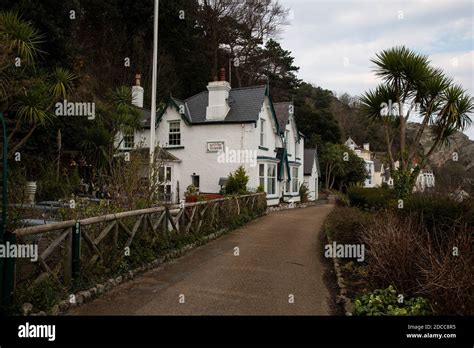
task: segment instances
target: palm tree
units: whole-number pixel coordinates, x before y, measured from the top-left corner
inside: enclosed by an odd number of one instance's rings
[[[428,57],[417,53],[405,47],[401,46],[382,51],[372,61],[375,65],[374,73],[384,81],[373,90],[365,92],[360,98],[361,106],[366,115],[373,119],[383,122],[386,144],[392,172],[397,158],[400,162],[400,166],[394,178],[402,188],[405,194],[410,192],[420,169],[426,162],[435,149],[449,141],[449,137],[457,131],[463,131],[472,124],[469,115],[474,109],[474,101],[461,86],[453,83],[452,79],[446,76],[442,70],[431,66]],[[417,116],[422,122],[412,142],[407,143],[407,136],[406,125],[411,115]],[[431,128],[433,136],[433,143],[426,153],[420,143],[423,134],[427,127]],[[400,140],[400,149],[396,155],[392,149],[394,128],[399,132]],[[413,161],[417,155],[421,157],[421,163],[413,168]]]
[[[15,12],[0,12],[0,87],[0,109],[8,115],[7,121],[11,127],[8,138],[9,146],[9,158],[20,149],[31,136],[38,127],[47,124],[54,116],[52,109],[55,102],[66,98],[73,89],[73,81],[78,77],[64,68],[56,68],[50,72],[36,66],[37,60],[42,52],[39,47],[44,37],[29,22],[25,21]],[[29,129],[18,139],[18,134],[24,125]]]
[[[132,134],[141,127],[140,119],[141,115],[138,109],[132,104],[132,96],[130,88],[126,86],[121,86],[108,93],[105,103],[100,103],[98,109],[98,116],[90,128],[86,129],[83,140],[80,145],[86,152],[99,170],[108,172],[109,175],[113,170],[113,160],[119,149],[123,138],[118,142],[119,134]]]

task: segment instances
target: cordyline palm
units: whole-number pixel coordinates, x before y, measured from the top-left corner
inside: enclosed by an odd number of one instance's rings
[[[383,122],[385,131],[385,138],[392,169],[396,159],[400,159],[400,171],[409,172],[415,156],[419,155],[422,159],[421,165],[425,164],[427,159],[437,147],[449,141],[449,137],[457,131],[463,131],[472,123],[469,115],[474,109],[474,101],[460,86],[453,83],[451,78],[447,77],[441,69],[432,67],[427,57],[402,46],[384,50],[371,60],[375,65],[374,73],[384,82],[373,90],[364,93],[360,99],[362,109],[369,117]],[[412,142],[408,145],[406,134],[406,125],[411,114],[420,118],[421,124]],[[420,143],[422,135],[427,127],[431,127],[433,136],[433,144],[426,153]],[[393,154],[392,149],[393,138],[390,134],[390,130],[396,128],[400,131],[400,149],[398,154]],[[381,113],[383,103],[390,104],[397,107],[394,114],[386,116]]]
[[[77,77],[65,69],[56,67],[52,72],[46,72],[36,67],[36,61],[41,51],[39,47],[44,37],[29,22],[23,21],[17,12],[0,12],[0,87],[0,108],[15,117],[6,119],[8,123],[13,126],[8,137],[10,145],[9,158],[30,138],[37,127],[44,125],[53,118],[52,108],[55,102],[66,98],[73,87],[73,82]],[[12,143],[23,124],[28,127],[28,131],[17,143]],[[21,66],[13,65],[16,57],[20,58]]]

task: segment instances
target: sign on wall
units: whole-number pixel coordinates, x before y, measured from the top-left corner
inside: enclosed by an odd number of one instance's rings
[[[207,142],[207,152],[224,152],[225,148],[224,147],[224,141],[214,141],[212,142]]]

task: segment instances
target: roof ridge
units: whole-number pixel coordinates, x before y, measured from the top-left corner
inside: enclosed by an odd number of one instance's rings
[[[233,90],[237,90],[252,89],[262,88],[262,87],[266,88],[266,85],[257,85],[253,86],[249,86],[243,87],[232,88],[231,91]]]

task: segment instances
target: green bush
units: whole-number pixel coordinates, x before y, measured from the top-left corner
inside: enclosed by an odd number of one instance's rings
[[[326,220],[325,227],[326,225],[326,232],[333,241],[343,244],[357,244],[360,240],[360,233],[365,225],[370,221],[370,214],[353,207],[336,207],[333,212],[330,213]]]
[[[348,196],[351,207],[352,206],[358,207],[362,209],[369,210],[376,210],[387,209],[396,206],[397,201],[395,192],[393,190],[382,188],[371,188],[355,187],[351,187],[348,191]]]
[[[472,199],[461,202],[457,202],[446,196],[419,194],[413,194],[405,200],[403,209],[398,209],[399,213],[404,216],[410,215],[414,217],[426,227],[430,231],[436,230],[444,231],[448,230],[452,226],[461,224],[474,225],[474,202]]]
[[[308,186],[304,183],[300,185],[299,192],[300,200],[303,204],[304,203],[308,202],[309,190]]]
[[[80,183],[80,177],[76,168],[67,175],[61,175],[57,181],[55,172],[51,170],[46,173],[38,182],[38,189],[36,195],[37,201],[46,200],[54,200],[68,198],[78,190]]]
[[[402,303],[399,303],[398,295],[395,289],[390,285],[387,289],[378,289],[372,292],[357,297],[354,303],[355,307],[354,311],[354,315],[367,316],[380,316],[387,315],[391,316],[426,315],[430,314],[430,309],[428,301],[421,297],[415,297],[408,299],[404,299]]]
[[[67,294],[65,287],[61,284],[59,280],[53,277],[49,277],[37,283],[29,283],[17,292],[15,296],[15,301],[19,307],[24,303],[29,302],[37,309],[43,311],[47,311],[53,306],[61,301]]]
[[[230,173],[226,182],[225,187],[225,193],[229,195],[232,194],[245,194],[247,191],[247,185],[249,178],[243,166],[241,166],[236,169],[234,173]]]

